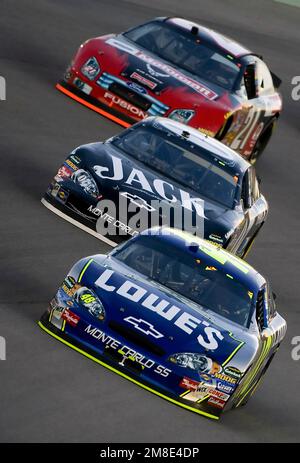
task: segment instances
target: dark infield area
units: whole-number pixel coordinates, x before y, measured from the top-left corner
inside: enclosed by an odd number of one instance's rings
[[[0,74],[6,78],[8,99],[0,102],[0,129],[1,189],[0,248],[1,270],[0,297],[0,335],[6,338],[7,360],[0,362],[0,442],[7,442],[211,442],[258,442],[299,441],[300,427],[300,362],[291,360],[292,338],[300,334],[299,300],[300,224],[299,198],[300,194],[300,162],[299,149],[300,103],[291,99],[291,78],[300,74],[300,9],[268,0],[186,0],[59,0],[2,0],[0,4]],[[270,204],[270,215],[249,256],[249,261],[261,272],[269,277],[277,296],[278,309],[288,321],[287,336],[263,383],[245,407],[225,414],[219,422],[214,422],[168,403],[94,363],[50,337],[39,329],[37,322],[70,266],[82,256],[105,252],[110,249],[103,243],[57,217],[41,205],[40,199],[49,181],[66,155],[77,145],[107,138],[122,129],[118,126],[59,93],[54,87],[79,44],[88,38],[122,30],[156,16],[178,15],[188,17],[236,38],[256,52],[261,53],[273,71],[283,79],[284,112],[270,145],[257,165],[258,175],[263,179],[262,188]]]

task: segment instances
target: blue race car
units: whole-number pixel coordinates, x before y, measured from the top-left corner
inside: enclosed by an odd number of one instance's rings
[[[39,323],[46,332],[93,360],[150,391],[180,406],[211,418],[218,419],[225,409],[235,408],[246,403],[266,371],[286,332],[286,322],[276,311],[273,294],[267,281],[248,264],[225,250],[209,242],[179,230],[158,227],[143,232],[116,248],[107,255],[97,255],[81,259],[72,267]]]
[[[42,200],[43,204],[54,213],[109,244],[113,247],[146,229],[161,225],[192,232],[221,246],[240,257],[245,257],[266,220],[268,212],[268,204],[260,189],[254,168],[239,155],[218,141],[180,123],[166,118],[150,118],[103,142],[93,143],[81,146],[72,151],[58,171],[48,188]]]

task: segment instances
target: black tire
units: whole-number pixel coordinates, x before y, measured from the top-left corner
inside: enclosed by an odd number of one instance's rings
[[[252,396],[254,392],[265,375],[277,351],[279,346],[277,348],[272,354],[268,360],[265,366],[261,372],[259,376],[256,380],[254,384],[251,386],[250,391],[243,400],[241,404],[239,406],[241,407],[246,405]]]
[[[277,119],[273,119],[272,121],[265,129],[259,137],[253,149],[253,151],[249,159],[250,163],[254,165],[263,152],[267,145],[271,137],[276,124]]]

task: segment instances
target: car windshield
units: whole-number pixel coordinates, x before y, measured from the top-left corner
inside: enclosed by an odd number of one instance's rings
[[[221,161],[217,159],[209,152],[198,145],[191,143],[184,138],[163,130],[158,130],[154,129],[150,126],[138,126],[113,139],[111,143],[128,155],[142,162],[163,175],[180,183],[184,186],[188,187],[198,194],[216,202],[221,206],[232,209],[234,205],[238,187],[238,176],[232,171]]]
[[[211,48],[204,42],[194,35],[186,32],[164,22],[151,22],[144,25],[140,26],[125,33],[124,36],[144,48],[172,64],[181,68],[191,73],[199,78],[220,86],[228,90],[232,90],[241,72],[239,65],[233,61],[233,57],[223,52],[222,48]]]
[[[127,244],[120,249],[113,252],[113,257],[146,277],[183,296],[203,307],[244,327],[248,327],[252,311],[252,305],[253,293],[234,277],[208,264],[206,259],[195,257],[195,253],[188,248],[184,251],[169,243],[154,236],[141,236],[133,242]]]

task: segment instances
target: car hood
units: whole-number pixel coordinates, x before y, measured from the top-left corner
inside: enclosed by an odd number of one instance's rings
[[[126,331],[134,331],[145,339],[145,343],[155,344],[161,351],[160,355],[167,359],[171,355],[182,352],[192,352],[205,354],[220,365],[227,361],[233,353],[242,350],[245,344],[245,336],[240,329],[241,338],[234,336],[227,327],[215,323],[207,313],[197,305],[163,286],[159,285],[117,262],[114,258],[109,257],[103,260],[97,261],[97,256],[93,256],[93,259],[84,274],[80,283],[93,289],[101,301],[105,309],[105,319],[99,323],[95,318],[93,324],[99,324],[105,332],[115,330],[126,338]]]
[[[90,172],[97,184],[102,198],[112,200],[121,207],[126,207],[128,198],[134,204],[137,196],[139,201],[144,201],[144,213],[148,212],[147,207],[154,201],[158,201],[162,204],[172,204],[175,208],[185,209],[186,215],[190,213],[198,218],[200,230],[203,226],[207,239],[211,233],[224,236],[233,225],[236,214],[235,210],[228,209],[198,194],[192,190],[154,170],[150,167],[132,158],[123,154],[109,143],[94,143],[77,148],[76,154],[81,160],[81,166]],[[165,195],[169,198],[173,196],[175,200],[171,203],[162,196],[162,180]],[[167,206],[165,214],[169,212]],[[122,206],[119,203],[122,198]],[[230,215],[230,221],[227,220]]]
[[[97,55],[101,48],[99,60],[103,65],[104,73],[97,83],[105,88],[105,81],[108,85],[111,77],[116,76],[122,80],[136,84],[134,90],[157,99],[169,109],[182,108],[194,109],[203,104],[208,108],[212,107],[215,111],[219,109],[226,112],[234,109],[239,103],[234,95],[220,86],[207,81],[171,64],[153,53],[140,47],[127,39],[122,35],[116,36],[107,36],[91,40],[89,44],[92,50],[97,48]]]

